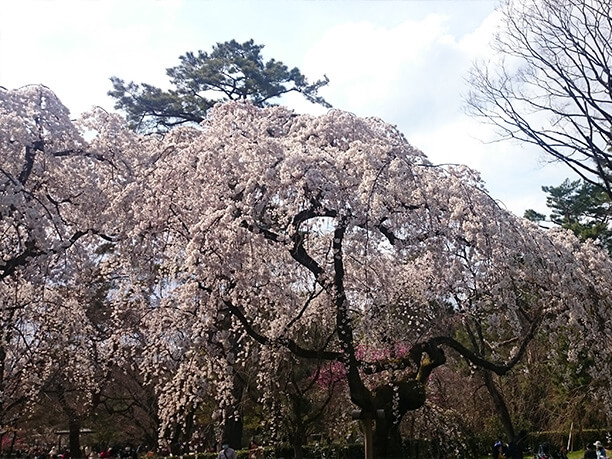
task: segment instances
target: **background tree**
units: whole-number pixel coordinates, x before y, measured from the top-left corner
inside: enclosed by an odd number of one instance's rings
[[[48,88],[40,86],[29,86],[12,91],[0,88],[0,284],[0,423],[9,424],[21,418],[24,402],[33,399],[32,368],[38,360],[36,341],[31,337],[30,319],[40,313],[40,299],[44,298],[45,286],[52,280],[62,282],[61,264],[64,253],[86,235],[90,227],[78,219],[79,191],[83,189],[77,169],[70,167],[77,164],[86,169],[90,160],[80,154],[83,141],[76,127],[69,119],[68,111]]]
[[[612,209],[610,198],[600,187],[587,182],[565,180],[559,187],[547,186],[542,187],[543,191],[547,193],[547,205],[552,211],[550,217],[551,221],[573,231],[581,240],[593,239],[598,241],[612,253],[612,232],[609,226]]]
[[[189,52],[179,58],[181,62],[178,66],[166,69],[173,88],[166,91],[148,84],[127,83],[116,77],[110,78],[114,88],[108,94],[116,99],[115,108],[123,110],[134,127],[141,131],[158,130],[165,131],[171,127],[191,122],[196,123],[202,122],[210,108],[219,101],[238,100],[249,100],[257,106],[271,105],[272,100],[291,92],[301,93],[308,101],[327,107],[331,107],[318,93],[319,89],[328,83],[327,77],[310,84],[298,68],[289,69],[284,63],[272,59],[265,62],[261,52],[263,45],[256,45],[252,39],[241,44],[233,40],[214,45],[212,52],[198,51],[197,53]]]
[[[135,270],[125,283],[125,290],[155,285],[160,295],[152,310],[149,290],[128,305],[144,317],[151,342],[146,363],[156,369],[166,352],[181,366],[167,386],[162,418],[171,419],[200,396],[201,386],[216,388],[219,401],[231,400],[231,380],[223,369],[243,363],[246,356],[259,356],[260,379],[277,376],[269,362],[282,357],[283,347],[300,359],[327,360],[341,363],[352,402],[361,409],[363,418],[376,421],[375,440],[377,456],[397,455],[401,448],[400,424],[407,412],[423,407],[431,374],[447,361],[445,352],[451,349],[474,365],[504,376],[519,362],[537,331],[550,325],[585,323],[608,314],[610,259],[562,232],[544,232],[500,209],[468,169],[435,167],[395,129],[379,120],[358,118],[336,110],[322,117],[298,116],[283,108],[260,109],[248,103],[236,102],[217,106],[207,118],[205,130],[182,128],[170,131],[151,154],[156,158],[172,148],[172,162],[159,161],[143,175],[135,224],[126,224],[127,240],[139,242],[121,249],[127,258],[143,257],[137,268],[155,259],[156,269]],[[484,339],[485,353],[458,333],[467,321]],[[243,343],[238,352],[218,351],[232,339]],[[308,332],[316,323],[317,335]],[[253,352],[262,345],[268,352]]]
[[[105,384],[105,390],[100,393],[100,400],[96,415],[89,420],[93,425],[94,431],[104,433],[104,438],[100,437],[100,445],[109,447],[115,444],[128,444],[144,446],[147,451],[156,451],[158,443],[158,433],[160,425],[158,413],[158,398],[155,392],[155,386],[145,374],[141,367],[138,352],[130,353],[125,352],[109,369],[109,376]]]
[[[607,217],[603,211],[608,205],[600,196],[605,192],[608,203],[612,197],[612,69],[612,6],[606,0],[505,0],[501,8],[502,26],[492,45],[497,54],[491,62],[476,65],[471,73],[471,90],[468,100],[470,112],[497,127],[503,137],[538,146],[551,158],[566,163],[585,183],[549,188],[549,203],[554,206],[553,217],[563,226],[571,229],[583,239],[596,238],[608,245]],[[595,322],[582,332],[590,338],[600,335],[600,326]],[[529,212],[526,216],[536,221],[543,219],[541,214]]]
[[[112,242],[117,214],[110,216],[111,203],[116,193],[123,189],[128,174],[120,154],[131,151],[126,137],[113,130],[113,123],[100,124],[92,123],[101,113],[90,113],[77,123],[70,119],[68,111],[47,87],[29,86],[12,91],[0,90],[0,97],[0,260],[0,422],[7,423],[5,407],[13,407],[9,414],[13,423],[22,420],[25,408],[38,402],[43,395],[52,396],[58,411],[65,415],[72,434],[70,440],[74,458],[79,456],[79,424],[86,416],[100,392],[111,347],[112,327],[108,299],[109,283],[106,246]],[[18,411],[14,400],[27,402]],[[107,136],[103,148],[99,150],[101,136]],[[120,152],[114,142],[123,142]],[[83,131],[88,133],[90,141],[84,140]],[[125,127],[126,136],[134,135]],[[108,116],[115,121],[121,118]]]
[[[326,361],[322,363],[304,361],[297,358],[286,350],[285,357],[276,361],[277,378],[266,378],[266,383],[274,386],[265,388],[265,394],[277,394],[266,402],[267,409],[265,414],[271,413],[269,424],[272,431],[278,430],[277,437],[286,437],[294,450],[294,458],[299,459],[304,458],[304,448],[310,435],[325,433],[324,422],[327,413],[332,414],[338,418],[347,417],[347,411],[338,413],[334,402],[342,397],[343,379],[342,375],[335,372],[338,368]]]
[[[580,180],[572,181],[568,179],[558,186],[543,186],[542,190],[547,193],[547,205],[551,211],[550,221],[573,232],[582,240],[592,239],[597,241],[607,248],[608,252],[612,254],[612,231],[610,227],[610,221],[611,211],[610,198],[601,187]],[[534,218],[530,210],[525,212],[525,217],[531,220],[542,220],[546,217],[538,214]]]
[[[493,43],[499,59],[475,67],[471,74],[471,90],[468,103],[471,112],[498,127],[503,137],[537,145],[554,159],[565,163],[587,183],[600,186],[612,199],[612,154],[609,149],[612,137],[612,6],[608,0],[505,0],[501,10],[503,24]]]

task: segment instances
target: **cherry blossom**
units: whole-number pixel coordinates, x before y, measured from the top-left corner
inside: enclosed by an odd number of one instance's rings
[[[0,333],[0,424],[16,422],[44,394],[55,401],[58,410],[78,436],[79,424],[102,389],[112,351],[110,322],[112,315],[106,298],[111,278],[107,253],[115,238],[116,220],[110,212],[112,199],[119,190],[120,177],[125,177],[125,163],[117,160],[128,148],[128,142],[102,129],[94,134],[91,118],[104,118],[96,111],[80,124],[72,121],[68,111],[47,87],[29,86],[12,91],[0,90],[0,226],[0,303],[1,325]],[[100,129],[110,123],[96,122]],[[80,450],[71,440],[72,449]]]
[[[262,382],[273,375],[285,349],[302,358],[342,362],[352,401],[370,418],[383,408],[385,418],[376,422],[379,445],[395,435],[403,414],[424,405],[428,378],[451,348],[476,365],[503,375],[512,369],[538,331],[555,327],[564,315],[578,315],[575,324],[592,321],[594,307],[603,318],[609,309],[609,275],[610,260],[596,248],[581,245],[569,234],[556,231],[545,232],[508,212],[488,195],[477,173],[463,166],[436,166],[407,142],[397,129],[375,118],[363,119],[337,109],[319,117],[296,114],[282,107],[260,109],[246,103],[217,105],[200,129],[177,128],[160,140],[154,162],[138,184],[138,208],[143,218],[127,232],[125,253],[144,256],[127,282],[133,296],[125,308],[140,308],[149,343],[142,360],[148,371],[175,366],[178,374],[165,382],[174,388],[174,399],[166,397],[165,418],[198,403],[203,385],[217,391],[220,404],[231,404],[232,380],[226,371],[260,355],[261,388],[274,386]],[[488,349],[479,349],[459,332],[465,330],[483,335]],[[263,345],[269,352],[253,352]]]
[[[217,105],[199,127],[179,127],[159,136],[135,135],[120,116],[96,108],[76,122],[48,88],[34,86],[0,93],[0,245],[1,345],[1,412],[19,416],[19,401],[53,393],[68,419],[78,425],[103,389],[110,366],[136,366],[158,393],[162,436],[181,428],[202,402],[215,396],[219,422],[228,424],[239,415],[240,374],[254,371],[264,406],[274,407],[284,370],[300,360],[318,369],[317,384],[342,382],[364,425],[375,420],[374,438],[377,454],[393,454],[399,443],[399,425],[406,413],[426,406],[428,381],[452,351],[472,365],[500,375],[507,374],[524,355],[532,339],[543,332],[551,341],[551,353],[568,352],[567,360],[588,353],[600,363],[602,397],[609,411],[610,344],[593,333],[610,336],[611,261],[599,247],[581,243],[567,231],[541,229],[511,214],[489,196],[477,173],[464,166],[437,166],[385,121],[333,110],[322,116],[299,115],[282,107],[257,108],[243,101]],[[568,345],[560,350],[553,345],[562,337]]]

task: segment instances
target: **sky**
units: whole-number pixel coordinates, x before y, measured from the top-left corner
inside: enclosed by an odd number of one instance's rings
[[[331,82],[319,93],[336,108],[349,111],[359,116],[376,116],[398,127],[413,146],[421,150],[435,163],[465,164],[480,172],[490,194],[508,209],[518,215],[530,208],[548,214],[541,185],[558,185],[571,173],[561,165],[551,164],[539,150],[508,141],[499,142],[489,126],[465,114],[468,73],[474,62],[487,59],[491,52],[489,45],[498,27],[497,0],[115,0],[3,0],[0,15],[0,86],[13,89],[29,84],[44,84],[54,91],[75,117],[96,105],[112,111],[114,102],[106,93],[111,89],[110,76],[169,88],[165,69],[179,64],[179,57],[189,51],[211,51],[213,44],[234,39],[241,42],[251,39],[264,46],[263,58],[280,60],[290,67],[297,67],[312,81],[327,75]],[[326,110],[294,96],[280,101],[297,111],[318,114]]]

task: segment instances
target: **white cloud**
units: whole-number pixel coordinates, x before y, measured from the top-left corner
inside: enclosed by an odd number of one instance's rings
[[[50,87],[71,110],[75,115],[97,104],[112,108],[112,101],[105,95],[111,87],[109,77],[113,75],[162,85],[166,80],[164,67],[176,64],[179,53],[167,36],[172,36],[176,27],[174,16],[180,3],[176,0],[156,2],[152,8],[149,2],[108,0],[104,1],[65,1],[7,2],[0,20],[0,84],[9,88],[41,83]]]
[[[501,14],[497,11],[492,11],[474,31],[466,34],[457,40],[453,39],[452,42],[463,52],[473,58],[478,58],[490,54],[490,48],[491,42],[498,31],[501,24]]]
[[[325,74],[331,79],[331,84],[327,92],[333,100],[334,105],[363,114],[378,114],[387,103],[397,98],[398,78],[406,71],[423,65],[427,57],[427,52],[444,30],[444,18],[439,15],[430,15],[421,21],[408,20],[393,28],[387,28],[364,21],[340,24],[328,30],[317,43],[312,46],[304,60],[304,69],[307,74]]]
[[[518,215],[522,215],[526,209],[534,209],[543,213],[548,213],[545,194],[541,190],[542,185],[558,185],[567,177],[575,177],[564,165],[547,163],[541,149],[510,141],[491,141],[497,137],[491,127],[483,124],[477,120],[465,117],[453,122],[433,128],[429,131],[416,132],[408,138],[414,146],[424,151],[434,163],[461,163],[479,171],[489,193],[506,208]]]

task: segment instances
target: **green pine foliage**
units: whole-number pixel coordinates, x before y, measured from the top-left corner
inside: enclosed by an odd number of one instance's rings
[[[330,104],[318,94],[319,89],[329,83],[328,77],[310,83],[297,67],[291,69],[281,62],[273,59],[265,61],[261,53],[264,45],[256,45],[252,39],[242,44],[232,40],[214,45],[212,51],[188,52],[179,58],[180,64],[165,70],[173,88],[167,91],[145,83],[126,82],[117,76],[110,77],[113,88],[108,94],[115,99],[115,108],[125,112],[133,128],[141,132],[164,132],[176,126],[188,123],[200,123],[205,117],[208,110],[217,102],[233,100],[248,100],[258,106],[271,105],[274,99],[291,92],[297,92],[314,104],[319,104],[329,108]]]
[[[551,212],[549,217],[551,222],[570,230],[584,241],[589,239],[596,240],[612,254],[612,230],[610,226],[612,215],[612,208],[610,198],[604,188],[594,184],[580,180],[572,181],[567,179],[558,186],[543,186],[542,190],[547,194],[547,205]],[[525,212],[524,217],[530,220],[538,222],[546,220],[546,216],[530,209]]]

